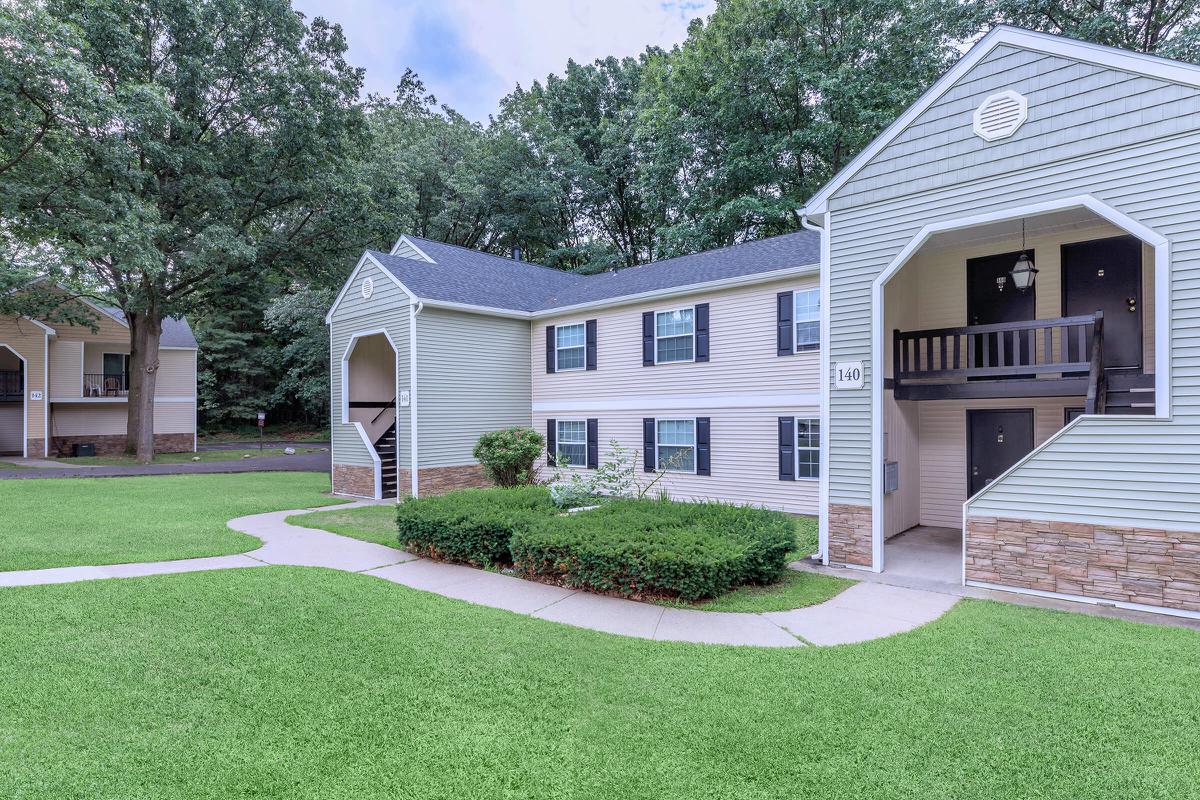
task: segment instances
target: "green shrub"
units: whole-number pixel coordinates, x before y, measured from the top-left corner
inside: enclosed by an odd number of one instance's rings
[[[511,427],[485,433],[479,438],[473,450],[474,457],[482,466],[486,475],[498,486],[511,487],[533,483],[535,476],[533,464],[542,453],[546,438],[529,427]]]
[[[525,517],[514,532],[510,545],[515,568],[529,577],[602,592],[636,596],[668,596],[690,601],[713,597],[744,583],[768,583],[778,578],[786,567],[785,555],[795,544],[794,522],[781,512],[713,503],[683,503],[649,500],[612,500],[598,508],[567,515]]]
[[[517,525],[527,525],[532,517],[552,515],[555,511],[547,488],[540,486],[522,486],[502,489],[467,489],[427,498],[407,499],[398,506],[397,519],[400,546],[412,553],[442,560],[484,566],[511,563],[509,541]]]

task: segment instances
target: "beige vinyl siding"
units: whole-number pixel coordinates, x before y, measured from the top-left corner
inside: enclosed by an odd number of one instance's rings
[[[475,464],[472,451],[479,436],[485,432],[511,426],[530,424],[531,409],[530,360],[530,325],[529,321],[479,315],[427,307],[417,316],[418,420],[418,460],[421,468]]]
[[[535,430],[545,433],[548,419],[597,419],[597,434],[601,460],[606,459],[611,451],[610,442],[614,439],[638,456],[638,478],[646,483],[654,477],[642,471],[643,418],[667,419],[710,418],[711,476],[671,473],[656,486],[665,489],[671,498],[679,500],[716,500],[741,504],[760,505],[793,513],[815,514],[818,507],[819,480],[813,479],[783,481],[778,478],[778,417],[785,416],[818,418],[820,410],[814,407],[773,407],[717,409],[710,411],[682,408],[637,412],[587,411],[556,415],[540,411],[534,414]],[[545,475],[553,474],[553,468],[544,468]]]
[[[393,280],[372,262],[366,261],[340,303],[333,310],[330,323],[331,343],[331,444],[333,463],[369,467],[373,465],[371,454],[353,426],[342,422],[342,360],[355,334],[378,329],[386,330],[397,350],[397,377],[400,391],[408,390],[410,386],[409,350],[410,306],[408,297]],[[410,425],[409,408],[398,408],[397,433],[397,469],[407,469],[410,458]],[[363,299],[360,285],[365,277],[372,277],[373,291],[371,299]]]
[[[0,453],[22,453],[24,449],[22,437],[23,433],[23,409],[21,403],[0,403]]]
[[[48,383],[46,369],[46,355],[48,348],[48,337],[45,331],[29,320],[0,317],[0,343],[8,347],[25,360],[25,388],[24,399],[27,409],[27,439],[45,439]],[[30,400],[30,394],[34,391],[42,392],[43,400]],[[35,451],[31,449],[29,453],[31,457],[44,455],[44,450]]]
[[[818,288],[819,278],[815,275],[610,309],[539,320],[534,324],[532,368],[534,398],[540,406],[579,399],[625,398],[631,395],[661,397],[703,395],[756,394],[769,395],[811,393],[813,403],[819,390],[819,350],[786,356],[777,356],[776,297],[779,292]],[[665,311],[709,303],[710,355],[708,363],[675,363],[642,367],[642,312]],[[547,373],[545,367],[545,326],[582,322],[588,319],[597,319],[597,370]]]
[[[129,330],[126,326],[107,315],[89,308],[84,309],[94,317],[93,321],[96,331],[84,326],[53,325],[57,333],[57,338],[61,341],[82,341],[90,344],[102,342],[120,346],[118,350],[112,350],[108,352],[129,352],[130,336]]]
[[[196,363],[197,351],[193,349],[182,350],[164,349],[159,352],[159,369],[156,382],[155,397],[196,397]]]
[[[1200,312],[1200,150],[1192,115],[1175,116],[1171,106],[1148,102],[1146,92],[1123,96],[1122,104],[1140,123],[1115,137],[1089,138],[1085,126],[1062,129],[1077,147],[1071,158],[1052,160],[1025,126],[1008,142],[1024,142],[1025,156],[1008,156],[977,141],[982,156],[975,165],[932,148],[922,156],[938,176],[928,190],[895,174],[888,179],[908,195],[873,203],[868,184],[852,181],[831,199],[831,360],[862,359],[870,370],[871,282],[926,224],[1088,193],[1167,237],[1171,241],[1172,397],[1173,422],[1116,417],[1083,420],[971,503],[977,513],[1076,520],[1104,524],[1200,529],[1200,513],[1191,490],[1200,474]],[[830,502],[869,504],[872,476],[869,374],[866,388],[831,392]],[[972,91],[975,103],[1001,83],[1030,97],[1030,119],[1092,107],[1099,120],[1103,109],[1080,101],[1047,109],[1035,93],[1060,79],[1031,68],[978,84]],[[970,118],[956,118],[956,124],[969,128]]]
[[[65,403],[57,403],[53,406],[51,420],[52,436],[80,436],[125,435],[127,422],[127,405],[123,403]],[[156,402],[154,408],[154,430],[155,434],[195,433],[195,404],[182,402]]]
[[[82,397],[82,384],[84,343],[80,341],[67,341],[55,339],[50,342],[50,394],[51,398],[70,397]]]

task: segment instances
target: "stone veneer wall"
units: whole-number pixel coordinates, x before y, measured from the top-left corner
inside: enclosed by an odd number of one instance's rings
[[[374,468],[339,464],[334,464],[332,468],[332,486],[334,494],[343,494],[369,498],[374,497],[375,487]]]
[[[42,438],[27,438],[27,453],[29,458],[42,458],[44,454],[45,440]]]
[[[1027,589],[1200,612],[1200,533],[1141,528],[1121,528],[1079,523],[984,517],[968,517],[966,541],[966,580]]]
[[[97,455],[117,455],[125,452],[126,440],[125,435],[80,435],[78,436],[56,436],[51,438],[50,449],[51,455],[70,456],[72,446],[77,443],[91,443],[95,445]],[[194,436],[190,433],[154,434],[154,452],[163,453],[189,452],[194,450]],[[33,455],[33,440],[30,440],[30,454]],[[38,447],[41,448],[41,440],[37,440]]]
[[[418,493],[423,496],[440,494],[457,489],[468,488],[486,488],[493,484],[485,477],[481,466],[475,465],[428,468],[418,469]]]
[[[831,564],[849,564],[869,567],[872,563],[872,518],[870,506],[839,504],[829,504],[828,543],[828,559]]]

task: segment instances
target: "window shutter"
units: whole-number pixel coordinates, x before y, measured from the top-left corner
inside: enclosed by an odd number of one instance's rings
[[[586,344],[585,350],[586,358],[586,370],[596,370],[597,352],[597,320],[587,320],[585,324]]]
[[[588,469],[598,469],[598,420],[594,418],[588,418],[586,424],[587,445],[586,448],[586,465]]]
[[[795,480],[795,421],[793,417],[778,417],[778,426],[779,468],[779,480]]]
[[[778,293],[777,298],[777,356],[791,355],[795,349],[793,345],[794,339],[793,314],[794,307],[792,291]]]
[[[644,444],[643,463],[645,472],[655,472],[656,468],[656,430],[654,418],[643,418],[643,432]]]
[[[696,471],[698,475],[710,475],[711,452],[710,443],[710,417],[698,417],[696,421]]]
[[[556,419],[547,419],[547,433],[546,437],[547,447],[547,464],[551,466],[555,466],[557,453],[556,430]]]
[[[642,319],[642,334],[643,366],[655,366],[655,347],[654,312],[644,312]]]
[[[553,373],[556,371],[555,332],[555,326],[551,325],[546,327],[546,373]]]
[[[695,350],[695,362],[708,362],[710,338],[709,333],[709,303],[695,305],[694,312]]]

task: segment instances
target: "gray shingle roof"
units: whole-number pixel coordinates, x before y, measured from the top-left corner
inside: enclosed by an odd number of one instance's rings
[[[160,347],[166,347],[193,348],[197,347],[197,342],[186,319],[182,317],[168,317],[163,320],[163,330],[160,339]],[[110,306],[101,306],[105,312],[111,315],[125,324],[125,315],[119,308]]]
[[[640,294],[820,263],[820,236],[808,230],[589,276],[579,275],[417,237],[408,237],[436,263],[430,263],[375,251],[367,251],[419,298],[530,312],[542,311]]]

